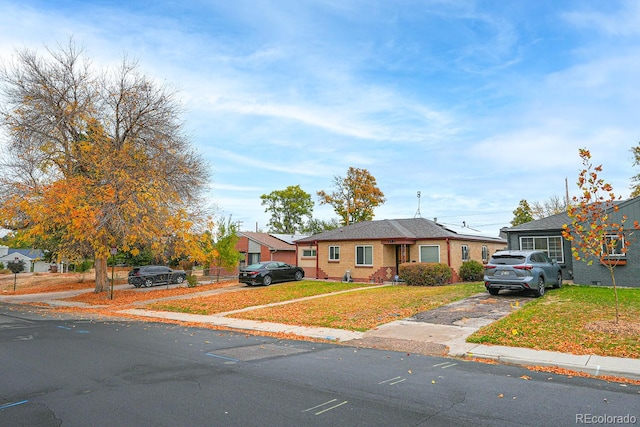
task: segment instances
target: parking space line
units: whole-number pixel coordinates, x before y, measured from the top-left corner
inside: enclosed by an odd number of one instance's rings
[[[233,358],[215,354],[216,353],[209,353],[211,352],[205,354],[208,356],[225,360],[234,362],[238,362],[241,360]]]
[[[396,377],[389,379],[386,380],[378,383],[379,385],[384,384],[388,382],[390,382],[401,378],[403,378],[399,376],[397,377]]]
[[[305,410],[303,410],[303,412],[307,412],[321,407],[327,405],[336,401],[337,401],[337,399],[333,399],[329,401],[315,406],[307,409]]]
[[[7,404],[0,406],[0,410],[4,410],[4,409],[19,405],[24,404],[28,402],[28,400],[24,400],[22,401],[16,402]]]
[[[320,415],[326,412],[330,411],[346,404],[348,401],[344,400],[346,401],[341,402],[314,413],[315,416]],[[336,400],[338,399],[333,399],[326,402],[304,410],[301,412],[307,412],[315,410],[331,404],[338,401]]]
[[[459,363],[446,362],[438,364],[432,366],[435,367],[439,367],[442,369],[444,369],[452,367],[457,365]]]

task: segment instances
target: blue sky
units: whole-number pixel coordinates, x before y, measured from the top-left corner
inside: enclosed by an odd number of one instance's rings
[[[30,47],[44,52],[44,45],[54,47],[72,35],[98,67],[117,65],[125,54],[138,60],[143,72],[178,91],[185,110],[185,128],[194,145],[212,166],[213,178],[207,195],[223,214],[243,222],[242,230],[265,229],[269,218],[260,202],[260,195],[298,184],[316,200],[314,216],[325,220],[336,216],[331,207],[318,205],[316,191],[331,190],[334,175],[344,176],[350,166],[369,169],[388,201],[376,210],[376,219],[413,217],[418,209],[417,191],[421,191],[420,215],[437,219],[458,231],[494,235],[513,219],[513,212],[521,199],[541,202],[564,194],[567,177],[571,196],[577,194],[576,179],[581,166],[577,149],[587,147],[618,195],[629,195],[632,176],[638,173],[630,149],[640,141],[640,1],[541,0],[501,1],[349,1],[341,0],[307,1],[68,1],[0,0],[0,59],[10,61],[15,48]]]

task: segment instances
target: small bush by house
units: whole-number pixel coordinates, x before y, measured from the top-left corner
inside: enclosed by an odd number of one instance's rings
[[[459,273],[460,278],[464,281],[482,281],[484,274],[484,268],[483,264],[477,261],[473,260],[469,260],[462,263]]]
[[[451,269],[446,264],[440,263],[407,263],[399,265],[399,277],[411,286],[439,286],[447,284],[450,282],[452,275]]]

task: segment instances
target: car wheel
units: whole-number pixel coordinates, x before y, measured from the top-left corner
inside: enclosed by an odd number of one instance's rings
[[[499,289],[495,288],[489,288],[487,289],[490,295],[498,295],[499,293]]]
[[[175,281],[177,284],[181,284],[184,280],[185,279],[184,276],[180,275],[178,275],[175,280]]]
[[[133,285],[137,288],[140,288],[141,286],[141,284],[140,283],[136,283]]]
[[[263,284],[264,286],[268,286],[272,283],[272,279],[270,275],[267,275],[263,277]]]
[[[145,278],[144,285],[145,287],[149,287],[153,286],[153,280],[151,278],[147,278],[146,280]]]
[[[296,281],[301,281],[304,276],[302,271],[296,271],[294,277]]]
[[[554,284],[554,288],[561,288],[562,286],[562,275],[560,272],[557,277],[557,281],[555,285]]]
[[[545,281],[543,276],[540,276],[538,280],[538,288],[535,292],[535,296],[538,297],[542,297],[545,293]]]

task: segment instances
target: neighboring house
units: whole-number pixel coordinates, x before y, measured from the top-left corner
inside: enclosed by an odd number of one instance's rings
[[[248,265],[262,261],[278,261],[296,265],[296,246],[294,242],[299,239],[306,237],[302,235],[293,235],[273,234],[254,232],[238,232],[239,241],[236,246],[237,250],[243,255],[240,266]]]
[[[0,246],[0,261],[6,267],[8,262],[14,261],[17,259],[25,262],[25,272],[45,272],[49,271],[50,263],[44,261],[44,254],[41,250],[29,249],[12,249],[5,246]]]
[[[506,240],[496,237],[460,234],[437,223],[423,218],[381,220],[362,222],[317,234],[295,241],[298,248],[298,266],[303,267],[305,271],[305,277],[335,280],[341,280],[346,271],[350,271],[351,278],[358,282],[372,282],[377,283],[394,280],[400,264],[410,262],[443,263],[448,265],[453,271],[456,277],[462,263],[468,259],[486,263],[493,252],[506,248]]]
[[[532,221],[514,227],[502,229],[507,235],[508,248],[512,250],[540,250],[545,252],[552,259],[558,262],[562,269],[563,280],[573,280],[574,273],[573,262],[570,243],[562,237],[563,225],[567,224],[571,222],[566,212],[564,212],[544,218]]]
[[[586,262],[573,260],[571,252],[571,243],[562,237],[562,226],[571,222],[567,213],[560,213],[549,217],[533,221],[514,227],[503,229],[507,234],[508,249],[535,249],[544,251],[561,265],[564,279],[572,280],[579,284],[590,284],[611,286],[612,282],[608,269],[597,260],[593,260],[592,266]],[[636,220],[640,222],[640,197],[616,203],[618,211],[609,213],[613,222],[620,222],[623,215],[627,217],[625,225],[628,229],[625,233],[625,238],[631,242],[629,249],[625,252],[618,250],[606,257],[617,264],[615,270],[616,284],[620,286],[633,287],[640,287],[640,231],[633,229],[633,224]]]

